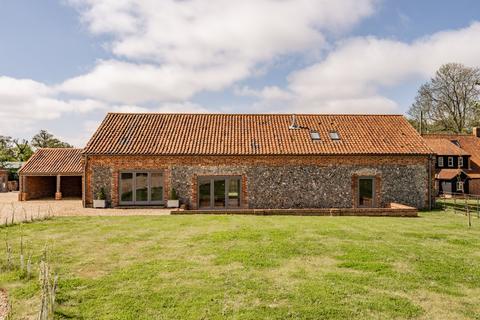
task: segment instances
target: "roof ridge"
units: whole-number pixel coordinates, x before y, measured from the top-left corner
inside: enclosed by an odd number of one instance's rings
[[[401,114],[378,114],[356,113],[352,114],[344,113],[296,113],[292,112],[288,113],[215,113],[202,112],[200,113],[188,112],[184,113],[178,112],[108,112],[107,114],[133,115],[211,115],[234,116],[279,116],[292,115],[294,114],[298,116],[372,116],[383,117],[387,116],[398,117],[405,117]]]

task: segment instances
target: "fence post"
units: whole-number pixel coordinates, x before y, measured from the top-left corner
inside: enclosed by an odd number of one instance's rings
[[[467,194],[464,194],[465,211],[465,215],[468,215],[469,211],[468,196]]]
[[[480,218],[479,202],[479,198],[480,197],[476,196],[476,204],[477,214],[477,218]]]
[[[453,192],[452,195],[454,200],[454,204],[453,208],[454,210],[454,214],[456,214],[456,196]]]
[[[468,195],[465,197],[466,201],[465,199],[467,213],[468,217],[468,222],[470,228],[472,226],[471,217],[470,210],[468,202]]]

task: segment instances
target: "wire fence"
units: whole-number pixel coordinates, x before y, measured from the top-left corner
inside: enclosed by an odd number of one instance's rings
[[[477,217],[475,218],[480,219],[480,195],[477,195],[461,193],[443,192],[437,199],[436,203],[437,207],[445,211],[449,211],[458,214],[462,214],[468,217],[468,224],[471,228],[472,224],[472,218]]]

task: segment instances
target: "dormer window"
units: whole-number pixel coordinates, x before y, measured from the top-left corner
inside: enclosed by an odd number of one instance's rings
[[[459,157],[458,160],[458,165],[459,167],[463,167],[464,165],[463,161],[463,157]]]
[[[330,133],[329,131],[329,135],[332,140],[340,140],[340,137],[337,131],[331,131]]]
[[[311,131],[310,134],[312,140],[320,140],[320,135],[319,133],[315,131]]]
[[[448,167],[453,167],[454,165],[454,161],[453,157],[448,157]]]
[[[441,157],[436,158],[439,160],[437,160],[438,162],[438,167],[443,167],[444,165],[444,159],[445,158]]]

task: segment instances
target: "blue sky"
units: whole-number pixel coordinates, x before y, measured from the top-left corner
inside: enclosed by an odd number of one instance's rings
[[[441,64],[453,61],[480,67],[480,24],[480,1],[458,1],[290,0],[279,2],[275,0],[245,1],[241,4],[219,0],[160,1],[68,0],[0,0],[0,134],[28,138],[39,129],[46,129],[79,146],[83,145],[107,111],[215,112],[405,113],[415,96],[418,86],[429,79]]]

